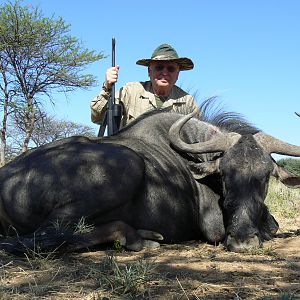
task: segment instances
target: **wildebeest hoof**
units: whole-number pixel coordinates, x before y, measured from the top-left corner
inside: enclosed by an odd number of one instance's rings
[[[139,240],[133,243],[129,244],[128,243],[125,247],[126,249],[132,251],[141,251],[143,248],[143,241],[141,240]]]
[[[127,250],[134,251],[141,251],[141,250],[146,248],[147,249],[155,249],[160,248],[160,244],[158,242],[150,240],[140,240],[130,244],[128,244],[125,246]]]
[[[159,233],[152,231],[139,229],[138,231],[137,229],[137,233],[144,239],[155,240],[159,241],[164,239],[163,236]]]
[[[160,248],[160,244],[157,242],[150,240],[143,240],[143,248],[154,249]]]
[[[159,242],[155,242],[163,240],[163,236],[160,234],[156,232],[148,230],[147,230],[140,229],[136,231],[138,234],[140,238],[133,243],[129,244],[126,244],[126,249],[133,251],[139,251],[143,249],[143,248],[154,249],[159,248],[160,246]]]

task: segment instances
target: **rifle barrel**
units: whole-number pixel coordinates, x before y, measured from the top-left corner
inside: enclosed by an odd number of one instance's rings
[[[115,47],[116,43],[115,38],[112,38],[112,67],[115,67]],[[115,84],[112,85],[112,90],[111,97],[112,99],[111,104],[115,104]],[[111,108],[112,110],[112,107]]]

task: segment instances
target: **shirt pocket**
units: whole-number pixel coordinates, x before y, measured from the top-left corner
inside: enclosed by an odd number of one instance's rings
[[[132,104],[128,107],[128,118],[131,119],[135,119],[144,113],[154,108],[149,102],[149,99],[141,96],[139,98],[138,96]]]

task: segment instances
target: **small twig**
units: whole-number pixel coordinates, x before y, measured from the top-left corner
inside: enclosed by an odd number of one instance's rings
[[[176,279],[185,296],[188,300],[189,300],[189,298],[181,284],[177,276]]]
[[[50,282],[54,282],[53,281],[56,277],[60,271],[61,270],[60,266],[57,271],[51,279]]]
[[[12,261],[10,261],[10,262],[0,266],[0,269],[10,265],[14,262]]]
[[[200,299],[193,291],[193,294],[196,298],[197,300],[201,300]]]

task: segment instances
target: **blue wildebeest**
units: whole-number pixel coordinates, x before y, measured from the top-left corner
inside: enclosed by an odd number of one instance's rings
[[[271,238],[278,228],[277,223],[264,203],[270,176],[275,176],[288,186],[299,186],[300,179],[276,165],[269,153],[279,153],[300,157],[300,148],[285,143],[263,133],[238,118],[230,118],[225,114],[220,114],[209,122],[187,115],[162,111],[144,115],[113,136],[101,138],[71,137],[28,151],[0,169],[0,231],[2,235],[0,248],[10,252],[19,253],[38,247],[43,250],[73,251],[103,244],[118,240],[129,250],[140,251],[144,246],[156,247],[157,241],[164,239],[164,243],[173,243],[198,239],[212,243],[223,242],[229,250],[238,251],[261,245],[263,241]],[[82,218],[94,228],[89,232],[73,233],[72,228]]]

